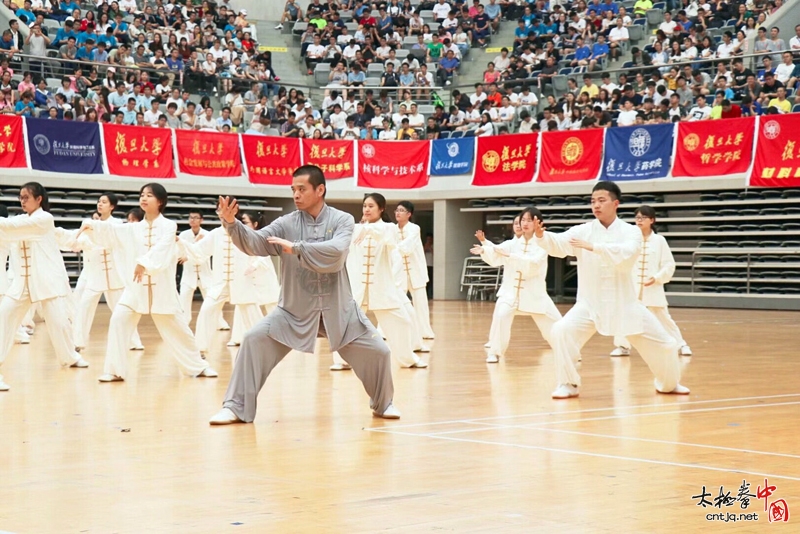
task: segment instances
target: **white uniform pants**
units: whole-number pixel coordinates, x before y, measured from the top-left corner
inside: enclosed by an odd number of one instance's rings
[[[159,333],[174,356],[183,373],[190,376],[197,376],[210,365],[202,359],[196,345],[192,332],[182,314],[150,314]],[[142,315],[135,312],[126,306],[120,305],[114,308],[109,325],[109,333],[107,349],[104,367],[104,373],[118,376],[124,379],[127,373],[128,344]]]
[[[386,335],[386,341],[391,351],[392,355],[402,367],[410,367],[420,361],[418,356],[413,351],[412,336],[408,334],[413,328],[413,320],[408,314],[404,308],[399,309],[383,310],[371,310],[375,315],[377,321]],[[337,352],[333,351],[333,360],[335,364],[341,364],[346,363]]]
[[[428,300],[425,286],[417,289],[410,289],[411,298],[412,298],[416,321],[423,338],[430,339],[434,337],[434,333],[431,327]]]
[[[75,296],[78,298],[77,307],[77,314],[73,323],[73,336],[76,347],[85,348],[87,344],[93,321],[100,298],[103,292],[97,292],[84,288]],[[113,312],[123,293],[123,289],[115,289],[105,291],[106,302],[109,308]],[[142,346],[138,331],[139,330],[135,330],[132,336],[129,348]]]
[[[232,327],[230,341],[240,345],[242,342],[245,334],[257,324],[264,316],[261,307],[255,304],[248,304],[246,305],[236,305],[234,311],[233,325]]]
[[[575,366],[582,347],[597,332],[589,308],[584,302],[578,302],[551,328],[551,339],[555,357],[556,377],[557,385],[567,384],[580,385],[581,379]],[[626,337],[637,350],[654,374],[657,388],[662,391],[671,391],[678,385],[680,377],[680,368],[677,341],[666,332],[654,315],[642,306],[643,317],[642,322],[643,329],[642,333]]]
[[[187,319],[187,323],[191,325],[192,319],[192,305],[195,292],[195,288],[182,284],[180,287],[179,296],[182,308]],[[220,330],[226,330],[230,328],[224,317],[220,313],[217,329]],[[198,286],[205,301],[206,292],[204,287]]]
[[[216,300],[207,295],[204,300],[198,316],[195,332],[198,347],[201,352],[208,352],[216,327],[210,327],[210,325],[218,325],[224,304],[230,300],[230,289],[227,283]],[[241,307],[240,316],[246,322],[239,331],[239,343],[246,332],[260,320],[263,316],[257,304],[247,304],[237,305],[237,307]],[[234,328],[236,328],[236,322],[234,319]]]
[[[551,330],[553,325],[556,321],[547,315],[522,312],[512,306],[512,304],[503,300],[498,300],[496,304],[492,320],[492,328],[490,334],[490,345],[489,354],[493,354],[499,356],[505,356],[510,340],[511,334],[511,330],[515,315],[525,315],[531,317],[536,324],[544,339],[552,346],[550,339]]]
[[[680,329],[670,315],[667,307],[648,307],[648,308],[671,337],[678,341],[679,347],[683,347],[687,345],[686,341],[683,338]],[[614,341],[615,346],[630,349],[630,344],[625,337],[615,336]]]
[[[78,361],[80,357],[75,348],[72,336],[72,326],[69,319],[67,297],[57,297],[41,301],[41,310],[57,359],[62,366],[68,366]],[[6,295],[0,301],[0,366],[12,349],[17,331],[27,313],[34,306],[26,290],[18,301]]]

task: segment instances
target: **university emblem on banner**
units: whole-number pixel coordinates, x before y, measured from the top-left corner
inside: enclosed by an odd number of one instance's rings
[[[453,142],[454,143],[449,143],[447,146],[447,152],[450,157],[454,158],[458,156],[459,154],[459,146],[457,143]]]
[[[699,147],[700,143],[700,137],[696,134],[693,133],[686,136],[683,141],[683,145],[685,149],[691,152],[695,150]]]
[[[780,124],[776,121],[772,120],[767,122],[764,126],[764,135],[768,140],[773,140],[779,136],[781,131]]]
[[[51,148],[50,142],[46,136],[42,134],[39,134],[34,136],[33,142],[36,149],[41,155],[46,155],[50,152]]]
[[[368,143],[366,143],[361,146],[361,154],[366,158],[371,158],[375,156],[375,149],[373,145]]]
[[[643,128],[638,128],[633,131],[629,139],[629,149],[631,154],[635,157],[643,157],[647,152],[651,143],[651,137],[648,131]]]
[[[575,165],[582,157],[584,150],[583,142],[576,137],[567,138],[561,148],[561,159],[564,164],[568,166]]]
[[[490,150],[485,153],[482,158],[482,167],[485,171],[490,173],[495,171],[499,168],[500,164],[500,156],[496,151]]]

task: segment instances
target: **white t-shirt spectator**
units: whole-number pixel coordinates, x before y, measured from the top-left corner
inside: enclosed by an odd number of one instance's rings
[[[511,122],[514,118],[515,114],[515,110],[513,106],[510,105],[506,107],[500,107],[498,110],[498,117],[500,121],[505,122]]]
[[[195,127],[200,130],[204,130],[217,131],[217,123],[216,118],[212,116],[210,119],[207,118],[205,113],[197,118]]]
[[[633,109],[629,110],[622,110],[619,114],[617,120],[617,126],[629,126],[634,124],[637,116],[637,111]]]
[[[609,34],[609,42],[616,42],[622,40],[629,40],[629,34],[628,29],[623,26],[622,28],[616,27],[612,28]]]
[[[346,119],[348,115],[343,111],[336,113],[331,113],[329,116],[331,123],[332,128],[335,130],[343,130],[346,126]]]
[[[157,126],[159,117],[163,113],[160,111],[154,112],[151,108],[144,113],[144,121],[146,125],[153,126]]]
[[[387,130],[381,130],[379,134],[379,140],[395,140],[397,139],[397,135],[396,131],[395,131],[391,129]]]
[[[709,118],[712,110],[711,106],[706,105],[702,107],[697,106],[693,107],[690,111],[688,115],[688,121],[696,121],[705,120]]]
[[[775,67],[775,76],[779,81],[785,85],[789,80],[794,72],[795,66],[792,62],[787,66],[784,62]]]
[[[434,18],[438,20],[439,19],[446,19],[448,15],[452,8],[449,3],[445,2],[443,3],[439,3],[435,4],[432,10],[434,14]]]
[[[425,119],[423,115],[419,113],[414,114],[407,114],[406,117],[409,121],[409,126],[412,128],[422,128],[425,124]]]

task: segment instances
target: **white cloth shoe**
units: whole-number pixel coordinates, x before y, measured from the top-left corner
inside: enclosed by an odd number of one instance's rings
[[[34,333],[34,326],[30,325],[27,325],[22,327],[28,335],[33,335]]]
[[[656,389],[657,392],[662,394],[683,395],[687,395],[691,392],[689,388],[679,384],[671,391],[662,391],[657,388]]]
[[[223,321],[223,323],[218,326],[217,330],[222,331],[227,331],[231,329],[230,325],[227,322]]]
[[[429,353],[431,352],[431,350],[429,346],[423,344],[418,348],[414,350],[414,352]]]
[[[685,345],[680,349],[679,354],[682,356],[692,356],[693,354],[690,347],[687,345]]]
[[[15,344],[30,344],[30,337],[28,333],[24,327],[20,327],[15,335]]]
[[[225,345],[228,347],[233,347],[240,346],[240,343],[232,341],[230,341]]]
[[[242,423],[243,421],[238,418],[229,408],[223,408],[209,420],[209,425],[225,425],[237,423]]]
[[[6,384],[0,377],[0,391],[9,391],[10,388],[8,384]]]
[[[377,411],[373,411],[373,416],[380,417],[386,419],[400,419],[401,415],[400,411],[390,403],[388,407],[384,411],[383,413],[378,413]]]
[[[72,368],[87,368],[89,367],[89,363],[84,360],[84,359],[79,357],[79,359],[69,366]]]
[[[423,339],[428,340],[434,340],[435,338],[435,336],[432,332],[431,334],[425,335],[424,334]]]
[[[283,29],[283,24],[278,24],[275,28],[276,30],[280,30]]]
[[[218,377],[218,373],[212,368],[208,367],[202,371],[197,377],[205,377],[214,378]]]
[[[558,386],[552,394],[552,399],[566,399],[580,396],[579,395],[579,390],[577,386],[569,384],[563,384]]]
[[[123,378],[116,375],[110,374],[103,374],[105,375],[101,375],[98,379],[99,382],[109,383],[110,382],[121,382],[125,380]]]
[[[142,345],[141,344],[137,345],[131,346],[129,350],[138,351],[142,351],[146,348]]]
[[[625,356],[629,356],[630,354],[630,350],[629,348],[621,347],[616,347],[610,354],[610,356],[614,357]]]
[[[484,348],[488,349],[491,348],[491,343],[492,342],[488,341],[484,344]]]
[[[417,362],[410,366],[410,368],[415,368],[420,369],[427,368],[428,366],[429,365],[421,360],[418,360]]]
[[[340,371],[351,370],[352,368],[349,364],[343,363],[345,364],[335,364],[331,365],[329,369],[332,371]]]
[[[493,354],[489,354],[486,359],[486,363],[497,363],[499,362],[499,358],[497,355]]]

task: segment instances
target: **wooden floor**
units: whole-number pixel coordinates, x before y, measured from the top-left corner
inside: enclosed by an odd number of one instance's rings
[[[672,310],[696,356],[685,359],[683,383],[693,389],[690,397],[657,396],[649,371],[639,357],[608,358],[612,340],[595,336],[583,351],[581,398],[553,402],[552,355],[529,319],[517,317],[509,355],[497,365],[486,365],[484,350],[493,304],[477,302],[434,302],[431,315],[437,336],[427,370],[394,369],[395,403],[404,415],[400,421],[373,419],[362,387],[352,372],[331,373],[327,342],[318,356],[293,353],[274,371],[261,395],[256,424],[209,428],[206,420],[219,409],[236,351],[224,347],[229,333],[219,331],[210,359],[220,374],[219,380],[183,378],[148,317],[140,325],[146,352],[130,354],[132,375],[125,384],[99,384],[109,314],[101,304],[88,351],[89,369],[60,369],[52,353],[44,325],[39,323],[32,345],[15,347],[1,370],[12,391],[0,394],[0,531],[20,533],[189,533],[252,532],[256,533],[491,532],[700,532],[704,530],[797,532],[800,515],[800,375],[798,313],[678,309]],[[704,484],[712,503],[721,486],[735,498],[744,479],[754,495],[766,478],[776,488],[769,500],[784,499],[791,512],[789,524],[769,525],[764,500],[754,497],[745,511],[739,502],[721,509],[696,506]],[[722,524],[706,521],[706,514],[757,512],[759,521]]]

